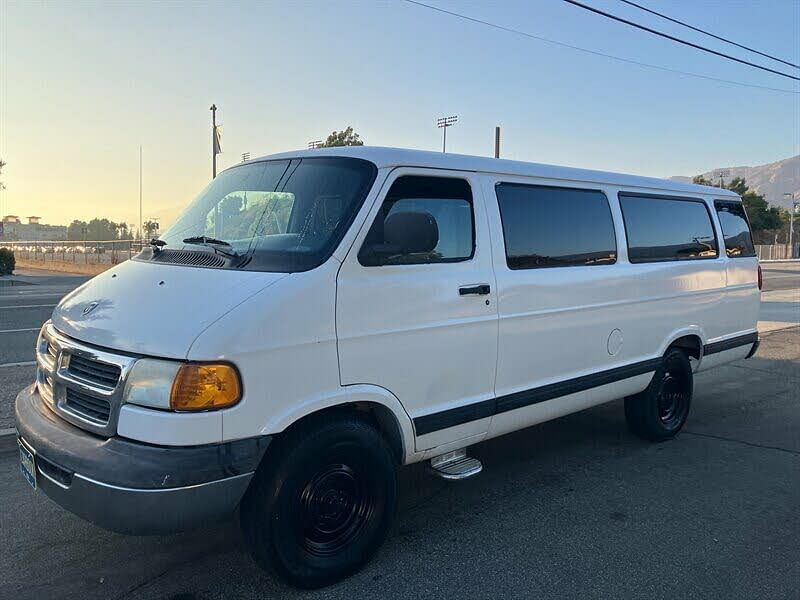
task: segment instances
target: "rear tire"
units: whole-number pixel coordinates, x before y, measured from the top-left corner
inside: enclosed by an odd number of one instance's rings
[[[276,440],[277,445],[266,456],[241,504],[241,526],[248,550],[259,565],[298,587],[316,588],[331,584],[355,572],[372,557],[386,537],[396,509],[397,495],[397,467],[390,447],[375,428],[357,416],[343,415],[332,418],[316,419]]]
[[[625,414],[630,431],[643,439],[658,442],[673,438],[681,430],[689,414],[693,392],[693,376],[690,361],[685,352],[677,348],[671,348],[666,353],[662,364],[656,371],[648,387],[642,393],[625,398]]]

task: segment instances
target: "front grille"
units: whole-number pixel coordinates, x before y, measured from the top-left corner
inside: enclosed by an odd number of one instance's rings
[[[120,378],[121,370],[119,366],[105,363],[90,359],[76,354],[71,354],[69,361],[68,372],[72,375],[88,382],[98,384],[113,389],[117,384]]]
[[[55,413],[69,423],[98,435],[107,437],[115,435],[125,378],[137,359],[84,344],[62,334],[49,322],[43,328],[36,354],[38,368],[36,377],[37,387],[42,398]]]
[[[40,368],[37,371],[37,382],[39,390],[45,400],[52,403],[53,397],[53,385],[52,376]]]
[[[104,399],[93,397],[73,389],[67,387],[65,397],[65,405],[73,412],[79,415],[103,424],[107,423],[110,417],[111,409],[110,402]]]

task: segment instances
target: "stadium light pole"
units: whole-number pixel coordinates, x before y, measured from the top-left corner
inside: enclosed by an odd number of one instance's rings
[[[458,116],[454,115],[455,116],[442,117],[437,119],[437,127],[443,129],[443,148],[442,152],[445,153],[446,151],[446,134],[447,128],[452,126],[458,121]]]
[[[139,230],[140,238],[142,238],[142,225],[143,221],[142,212],[142,147],[140,144],[139,153]]]

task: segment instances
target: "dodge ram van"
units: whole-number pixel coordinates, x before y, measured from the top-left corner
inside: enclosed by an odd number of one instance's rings
[[[138,534],[180,530],[237,512],[249,551],[259,564],[298,586],[318,587],[340,579],[366,563],[386,537],[396,505],[398,466],[427,460],[431,473],[453,481],[478,474],[482,465],[466,451],[481,441],[623,397],[625,418],[633,434],[657,442],[675,437],[689,416],[695,372],[754,355],[762,278],[741,199],[728,190],[619,174],[485,158],[385,148],[356,147],[307,150],[253,159],[220,173],[165,233],[138,255],[92,279],[63,298],[38,336],[36,381],[17,395],[16,414],[21,470],[27,481],[66,509],[107,529]]]

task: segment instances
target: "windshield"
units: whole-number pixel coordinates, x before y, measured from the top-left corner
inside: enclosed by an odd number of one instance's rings
[[[220,173],[160,238],[169,249],[201,249],[196,243],[199,238],[213,238],[213,243],[200,241],[224,251],[251,257],[246,269],[286,272],[312,269],[327,260],[352,222],[375,178],[377,170],[373,164],[359,159],[322,157],[260,162],[232,168]]]

